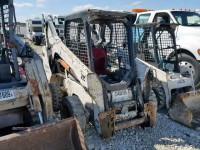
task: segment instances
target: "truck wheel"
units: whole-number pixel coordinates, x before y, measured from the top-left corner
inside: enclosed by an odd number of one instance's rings
[[[194,58],[186,54],[180,54],[182,55],[178,57],[181,58],[181,62],[179,64],[180,66],[184,66],[188,68],[188,69],[192,71],[194,82],[196,86],[200,81],[200,69],[199,71],[200,66],[199,62]]]
[[[79,122],[81,128],[84,134],[86,126],[86,117],[85,110],[80,100],[77,96],[68,96],[64,98],[61,105],[61,118],[63,119],[71,117],[75,117]]]

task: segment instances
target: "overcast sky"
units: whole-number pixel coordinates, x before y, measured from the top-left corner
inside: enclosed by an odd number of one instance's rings
[[[95,8],[111,10],[121,10],[130,11],[135,8],[152,9],[156,10],[163,9],[173,9],[171,8],[179,9],[181,8],[186,9],[184,8],[193,10],[200,9],[200,0],[14,0],[14,2],[16,9],[17,20],[23,22],[25,22],[26,19],[40,17],[42,13],[48,14],[59,15],[66,15],[79,10],[90,8]]]

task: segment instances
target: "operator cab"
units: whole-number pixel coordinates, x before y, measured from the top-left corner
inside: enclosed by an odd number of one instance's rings
[[[134,57],[133,52],[131,28],[130,20],[136,17],[129,13],[123,13],[115,11],[111,12],[109,11],[89,10],[87,11],[83,11],[80,16],[88,15],[89,16],[85,23],[83,19],[77,19],[69,21],[68,16],[65,22],[65,43],[69,48],[82,62],[103,79],[109,83],[117,83],[121,82],[124,78],[128,76],[132,70],[133,63]],[[86,24],[86,28],[84,27]]]
[[[131,66],[130,57],[132,61],[133,56],[130,55],[128,37],[127,30],[124,23],[123,22],[119,22],[115,20],[114,20],[106,22],[104,21],[97,23],[91,25],[97,30],[92,30],[92,34],[96,33],[98,34],[91,36],[96,38],[92,39],[92,49],[94,65],[94,69],[97,74],[101,77],[105,78],[107,81],[112,82],[119,82],[127,72],[131,69]]]

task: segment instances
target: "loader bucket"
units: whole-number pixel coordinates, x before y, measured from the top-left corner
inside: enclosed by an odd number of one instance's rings
[[[0,149],[3,150],[83,150],[81,149],[86,150],[83,134],[82,135],[81,129],[77,120],[75,119],[70,118],[70,119],[60,121],[55,123],[43,125],[44,126],[35,126],[28,129],[28,130],[12,134],[6,136],[0,137]]]
[[[174,120],[191,128],[195,129],[200,127],[200,90],[196,91],[195,91],[182,94],[178,95],[172,106],[169,111],[169,116]]]

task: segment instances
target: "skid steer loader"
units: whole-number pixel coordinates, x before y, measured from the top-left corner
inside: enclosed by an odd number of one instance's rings
[[[108,138],[112,136],[115,131],[130,127],[136,125],[151,127],[155,125],[156,121],[157,104],[156,100],[149,99],[149,95],[151,91],[152,70],[148,67],[138,70],[136,67],[135,54],[133,53],[132,30],[131,21],[136,18],[129,13],[125,13],[114,11],[108,11],[91,9],[72,14],[65,17],[64,29],[65,37],[64,42],[59,38],[54,27],[53,22],[49,19],[45,18],[45,22],[44,26],[46,45],[43,49],[43,61],[49,81],[50,82],[55,82],[60,85],[65,87],[67,91],[67,96],[62,103],[66,103],[70,113],[78,119],[83,131],[88,118],[92,119],[97,130],[104,138]]]
[[[16,20],[13,2],[12,0],[0,0],[0,26],[1,30],[0,53],[0,137],[0,150],[25,150],[30,149],[45,150],[43,149],[54,150],[79,149],[85,149],[84,140],[80,127],[76,119],[69,119],[56,122],[55,121],[52,98],[53,93],[58,91],[51,92],[44,68],[40,57],[32,50],[28,44],[24,42],[14,34],[16,24]],[[25,130],[26,131],[18,132],[21,130]],[[37,126],[32,126],[37,124]]]
[[[134,25],[133,30],[135,36],[134,41],[134,45],[137,53],[137,57],[145,61],[147,66],[151,66],[154,71],[154,75],[157,80],[158,81],[154,82],[153,89],[157,97],[159,106],[161,107],[166,106],[169,110],[169,114],[172,119],[193,128],[197,128],[200,127],[200,91],[195,91],[195,88],[192,73],[188,69],[178,65],[181,60],[181,52],[179,55],[177,52],[174,32],[176,25],[172,24],[144,24],[142,25]]]

